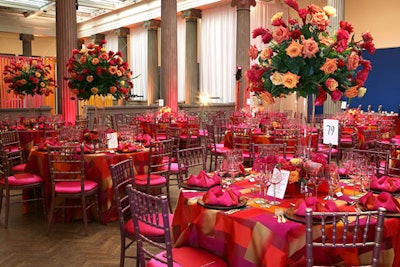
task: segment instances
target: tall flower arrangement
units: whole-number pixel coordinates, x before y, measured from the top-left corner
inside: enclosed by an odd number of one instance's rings
[[[287,22],[284,21],[282,12],[278,12],[271,19],[273,30],[261,27],[254,30],[252,34],[253,38],[262,38],[265,47],[260,50],[254,45],[248,51],[250,58],[257,61],[246,74],[249,84],[248,90],[260,95],[267,103],[274,103],[274,97],[283,97],[296,92],[301,96],[305,97],[311,94],[316,95],[315,104],[322,105],[329,94],[334,102],[338,101],[344,96],[350,99],[363,96],[366,91],[364,84],[372,67],[370,62],[362,57],[363,48],[373,55],[375,49],[372,36],[369,32],[362,34],[361,39],[356,41],[353,31],[353,27],[349,22],[341,21],[340,26],[331,36],[328,32],[329,18],[336,15],[336,10],[330,6],[320,7],[313,4],[309,5],[305,8],[299,8],[297,0],[285,0],[286,4],[297,12],[299,19],[289,18]]]
[[[77,98],[80,100],[87,100],[93,95],[107,96],[109,93],[117,99],[123,98],[128,99],[130,95],[130,92],[133,87],[132,79],[132,72],[129,68],[128,63],[123,61],[121,52],[108,51],[103,47],[106,42],[104,39],[99,45],[92,44],[88,44],[85,49],[78,50],[76,49],[72,51],[72,55],[67,64],[67,68],[69,75],[67,79],[69,88],[74,95],[73,99]]]
[[[4,82],[9,85],[8,92],[13,92],[17,95],[22,99],[27,95],[34,96],[35,94],[48,96],[52,91],[50,87],[55,86],[55,82],[51,74],[51,66],[43,64],[43,59],[39,58],[31,58],[28,60],[21,57],[15,62],[5,66],[4,73]]]

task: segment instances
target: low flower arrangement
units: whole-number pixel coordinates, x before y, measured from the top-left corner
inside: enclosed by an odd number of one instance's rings
[[[160,108],[158,112],[158,114],[162,117],[169,117],[172,113],[172,109],[168,106],[164,106]]]
[[[363,48],[373,55],[375,49],[371,32],[364,33],[359,41],[355,39],[353,26],[349,22],[341,21],[339,29],[332,35],[328,34],[329,18],[336,15],[336,10],[330,6],[320,7],[313,4],[309,5],[305,8],[299,8],[297,0],[285,0],[286,4],[297,12],[299,18],[289,18],[287,22],[284,21],[282,12],[275,14],[271,19],[273,30],[261,27],[254,30],[252,34],[253,38],[261,37],[265,47],[260,50],[255,46],[251,46],[248,52],[251,59],[257,62],[245,73],[249,84],[248,90],[257,93],[266,103],[274,103],[274,97],[284,97],[293,93],[306,97],[310,94],[316,95],[315,104],[322,105],[329,94],[334,102],[338,101],[344,96],[350,99],[363,96],[366,91],[364,85],[372,68],[371,63],[362,57]]]
[[[113,95],[116,99],[124,98],[129,99],[131,90],[133,87],[132,79],[137,78],[132,76],[132,72],[129,68],[128,63],[123,61],[121,52],[108,51],[103,47],[106,42],[104,39],[99,45],[92,44],[88,44],[86,49],[76,50],[78,49],[72,50],[72,55],[67,64],[67,69],[70,76],[66,78],[68,81],[68,86],[74,95],[73,99],[77,98],[80,100],[87,100],[93,95],[107,96],[109,94]]]
[[[21,58],[14,63],[5,66],[3,74],[4,74],[4,82],[9,85],[8,92],[12,92],[20,97],[18,98],[24,99],[26,95],[43,95],[47,96],[54,91],[49,87],[56,86],[54,79],[51,76],[51,66],[43,64],[43,59],[39,58],[32,58],[28,60]]]

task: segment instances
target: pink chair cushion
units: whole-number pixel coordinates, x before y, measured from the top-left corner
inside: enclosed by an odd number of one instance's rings
[[[185,266],[189,267],[194,266],[202,266],[223,267],[228,266],[226,262],[221,258],[214,254],[205,250],[196,248],[188,247],[181,247],[177,248],[173,248],[172,250],[174,263],[173,264],[174,267]],[[167,266],[156,260],[152,259],[148,262],[147,267],[154,267]],[[165,254],[165,250],[156,256],[160,258],[166,259]]]
[[[152,175],[154,174],[150,175],[150,185],[159,185],[166,184],[167,181],[166,178],[160,175]],[[135,176],[135,183],[142,186],[145,185],[147,185],[147,179],[148,175],[146,174],[140,174]]]
[[[69,182],[59,182],[55,184],[55,192],[59,193],[68,194],[68,193],[72,194],[79,193],[81,190],[81,186],[80,181],[73,181]],[[85,180],[84,185],[84,191],[87,192],[92,190],[96,188],[97,187],[97,183],[93,181]]]
[[[159,228],[152,227],[140,221],[139,222],[140,231],[143,235],[151,237],[160,236],[164,235],[164,231],[161,229],[157,229]],[[133,221],[134,220],[130,219],[125,223],[125,231],[133,235],[135,234],[135,231]],[[172,222],[173,218],[173,214],[169,214],[169,221]],[[162,221],[162,214],[159,214],[159,219],[161,223]]]
[[[207,136],[207,130],[201,129],[200,129],[198,133],[200,137],[201,136]]]
[[[9,185],[14,186],[22,186],[32,184],[39,183],[43,182],[43,180],[40,176],[30,173],[18,173],[8,177],[8,181]],[[6,180],[2,179],[0,181],[1,184],[4,184]]]
[[[171,163],[170,170],[171,173],[177,173],[179,172],[178,163]],[[163,170],[167,170],[168,167],[165,165],[163,166],[162,167]],[[183,166],[181,168],[182,173],[183,172],[187,169]]]
[[[17,172],[19,173],[24,172],[26,167],[26,163],[23,163],[16,165],[12,167],[12,172],[17,173]]]

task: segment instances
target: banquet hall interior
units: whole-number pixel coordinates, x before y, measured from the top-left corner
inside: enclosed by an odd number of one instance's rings
[[[359,0],[14,0],[1,0],[0,8],[0,266],[137,266],[150,258],[141,247],[157,254],[160,250],[146,243],[151,240],[162,246],[158,259],[183,266],[312,266],[313,262],[341,266],[353,266],[373,262],[371,266],[400,266],[400,103],[397,80],[400,56],[400,29],[396,26],[399,0],[388,0],[375,3]],[[152,208],[161,214],[150,216],[162,229],[142,225]],[[325,248],[332,239],[334,245],[353,242],[352,247]],[[328,234],[321,247],[313,247],[323,234]]]

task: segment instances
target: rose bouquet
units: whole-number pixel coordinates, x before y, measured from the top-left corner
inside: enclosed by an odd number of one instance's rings
[[[22,99],[27,95],[31,95],[33,96],[36,94],[48,96],[52,91],[50,86],[55,86],[55,82],[51,74],[51,66],[43,64],[43,59],[39,58],[34,58],[27,60],[20,58],[14,63],[9,64],[11,65],[6,65],[3,73],[5,83],[9,84],[8,92],[12,91]]]
[[[88,44],[86,48],[79,51],[76,49],[72,51],[72,55],[67,64],[67,69],[69,74],[68,81],[68,85],[74,95],[81,100],[87,100],[93,95],[107,96],[109,94],[113,95],[116,99],[124,98],[129,99],[131,89],[133,88],[132,78],[132,72],[129,68],[128,63],[123,61],[121,52],[115,53],[111,51],[107,52],[103,46],[106,42],[104,39],[101,44],[97,45],[93,44]]]
[[[274,29],[258,28],[253,31],[253,38],[261,37],[263,43],[267,45],[259,51],[256,46],[251,46],[249,50],[249,57],[257,62],[245,73],[249,83],[248,90],[254,92],[268,103],[274,103],[273,97],[284,97],[296,92],[302,97],[306,97],[310,94],[316,95],[315,104],[322,105],[329,94],[334,102],[345,96],[351,99],[357,96],[362,97],[366,91],[364,84],[372,67],[370,62],[361,56],[363,48],[373,55],[375,49],[372,36],[369,32],[362,34],[361,40],[356,41],[353,32],[353,27],[349,22],[341,21],[340,28],[330,36],[327,30],[329,25],[329,17],[334,16],[337,10],[329,6],[322,8],[312,4],[300,9],[296,0],[285,0],[286,4],[297,12],[299,19],[289,18],[286,23],[281,12],[270,18]]]

